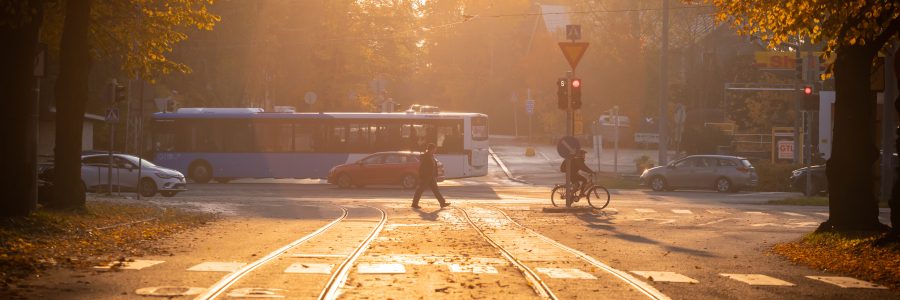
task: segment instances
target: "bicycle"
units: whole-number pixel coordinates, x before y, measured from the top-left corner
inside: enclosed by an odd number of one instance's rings
[[[588,189],[582,189],[578,187],[575,192],[573,203],[580,201],[581,198],[585,198],[591,207],[597,209],[602,209],[608,206],[610,199],[610,193],[605,187],[594,183],[595,174],[592,174],[584,184]],[[557,202],[566,203],[566,185],[557,183],[551,191],[551,202],[555,208],[558,206]],[[582,191],[588,191],[585,193],[579,193]],[[594,204],[596,201],[597,205]]]

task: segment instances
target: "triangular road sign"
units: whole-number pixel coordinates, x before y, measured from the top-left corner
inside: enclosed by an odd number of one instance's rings
[[[576,68],[580,60],[588,47],[589,43],[585,42],[560,42],[559,45],[565,57],[574,71],[575,67]]]
[[[117,108],[108,108],[106,114],[106,121],[109,123],[118,123],[119,121],[119,113]]]

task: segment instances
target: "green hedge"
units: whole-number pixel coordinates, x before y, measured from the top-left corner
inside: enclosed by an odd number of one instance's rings
[[[788,181],[792,171],[804,166],[800,164],[789,164],[781,163],[773,164],[767,161],[758,161],[753,164],[757,173],[759,179],[757,187],[752,189],[756,191],[779,192],[791,191]]]

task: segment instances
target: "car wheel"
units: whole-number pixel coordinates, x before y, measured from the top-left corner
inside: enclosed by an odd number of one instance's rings
[[[174,191],[163,191],[159,193],[165,197],[172,197],[176,195],[178,193]]]
[[[189,176],[194,182],[201,183],[208,183],[212,178],[213,172],[211,167],[208,163],[204,162],[197,162],[192,165],[189,169]]]
[[[407,174],[402,177],[401,184],[402,188],[407,189],[411,189],[415,188],[417,183],[417,179],[414,175],[410,174]]]
[[[651,178],[650,182],[650,186],[652,190],[657,191],[662,191],[668,189],[666,181],[662,176],[656,176]]]
[[[715,190],[722,193],[727,192],[732,192],[734,189],[732,185],[732,182],[728,179],[723,177],[716,180],[715,185]]]
[[[349,175],[345,174],[342,174],[337,177],[337,181],[336,181],[339,188],[344,188],[342,189],[350,188],[352,185],[351,179]]]
[[[150,197],[154,196],[157,192],[157,188],[156,184],[153,180],[148,178],[145,178],[140,181],[140,192],[141,196],[146,197]]]

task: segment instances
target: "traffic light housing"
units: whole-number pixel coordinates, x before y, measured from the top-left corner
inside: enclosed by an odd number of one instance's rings
[[[803,70],[803,59],[795,59],[795,64],[796,76],[798,80],[803,80],[804,75]]]
[[[803,110],[811,111],[815,111],[819,109],[819,96],[817,93],[813,93],[814,91],[813,86],[807,85],[803,87],[802,104]]]
[[[568,86],[569,81],[565,78],[559,78],[556,83],[558,89],[557,93],[558,99],[558,108],[564,110],[568,109]]]
[[[117,103],[125,101],[127,97],[127,91],[125,86],[124,85],[116,84],[114,87],[114,102]]]
[[[571,106],[573,110],[578,109],[582,106],[581,94],[581,90],[582,84],[581,79],[577,78],[573,78],[571,82]]]

